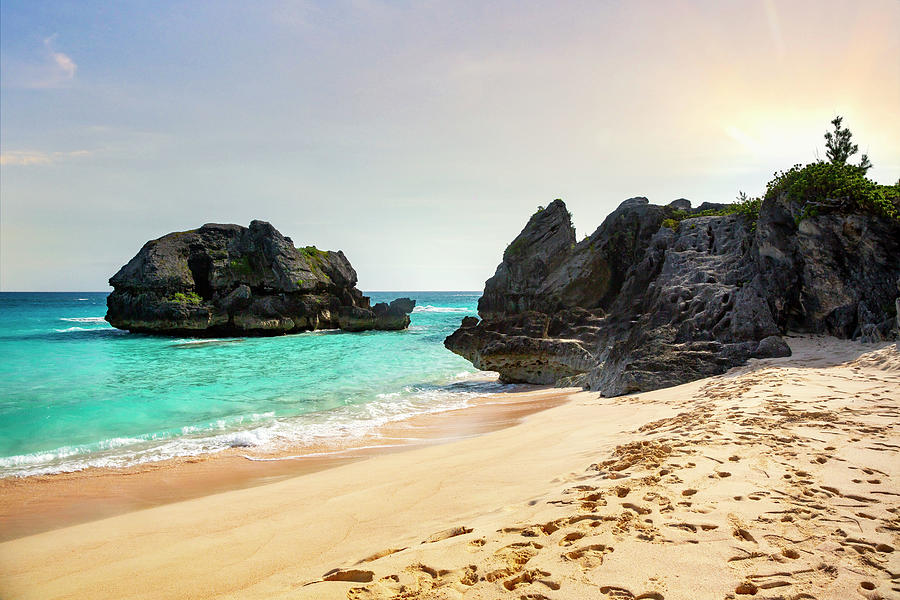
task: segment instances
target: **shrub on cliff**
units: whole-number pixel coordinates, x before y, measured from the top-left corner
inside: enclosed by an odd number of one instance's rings
[[[201,304],[203,300],[196,292],[190,291],[185,293],[179,292],[172,295],[171,300],[176,303],[194,305],[196,306]]]
[[[891,219],[900,220],[900,213],[897,206],[897,199],[900,194],[900,184],[891,186],[879,185],[865,176],[866,169],[861,166],[842,163],[817,162],[802,166],[798,164],[786,171],[777,172],[767,186],[766,199],[784,194],[791,200],[800,204],[802,217],[815,215],[822,211],[847,210],[859,210],[876,214]]]
[[[705,210],[673,210],[668,217],[662,222],[662,226],[670,228],[674,231],[678,230],[681,221],[690,218],[710,216],[721,216],[733,214],[739,214],[745,217],[752,231],[755,227],[762,199],[749,197],[745,192],[740,192],[736,201],[718,208]]]
[[[852,142],[852,134],[848,128],[842,128],[842,116],[836,116],[831,122],[835,130],[825,133],[826,152],[829,162],[820,161],[802,166],[798,164],[786,171],[776,172],[774,177],[767,185],[766,199],[773,198],[783,194],[801,206],[798,220],[824,212],[858,210],[875,214],[894,220],[900,220],[900,181],[894,185],[880,185],[865,177],[872,164],[866,154],[862,154],[859,165],[849,164],[848,159],[858,152],[858,145]]]

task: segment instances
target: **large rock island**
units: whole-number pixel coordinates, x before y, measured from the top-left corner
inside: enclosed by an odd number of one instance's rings
[[[254,220],[249,227],[231,224],[207,224],[195,230],[171,233],[148,243],[108,281],[115,290],[108,296],[106,320],[116,328],[137,332],[173,335],[211,336],[224,335],[277,335],[317,329],[370,330],[398,330],[408,327],[415,301],[405,298],[370,306],[369,298],[356,288],[357,274],[342,251],[322,251],[312,246],[299,248],[267,222]]]
[[[750,359],[789,355],[791,351],[780,336],[792,330],[874,341],[894,337],[900,275],[900,221],[895,210],[887,216],[827,198],[804,203],[775,190],[748,215],[724,205],[705,204],[695,208],[684,198],[665,206],[651,205],[646,198],[632,198],[622,203],[593,234],[577,242],[570,215],[561,199],[537,211],[506,250],[494,276],[488,280],[477,307],[482,321],[468,316],[460,328],[446,339],[445,346],[485,370],[498,371],[503,381],[583,386],[610,396],[665,387],[721,373]]]

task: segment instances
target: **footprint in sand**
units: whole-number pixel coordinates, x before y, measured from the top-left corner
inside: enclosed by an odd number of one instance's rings
[[[533,569],[522,572],[517,576],[503,582],[503,587],[511,592],[521,585],[536,583],[544,585],[552,590],[559,590],[561,586],[558,582],[547,578],[551,575],[549,572],[536,569]]]
[[[374,575],[373,571],[350,569],[345,570],[335,569],[323,575],[322,581],[331,582],[341,581],[344,582],[367,583],[373,580]]]
[[[377,552],[358,561],[357,564],[360,564],[374,561],[389,555],[405,550],[407,548],[391,548]]]
[[[735,527],[733,531],[733,536],[741,540],[753,543],[757,543],[756,540],[745,528]]]
[[[606,594],[609,598],[619,600],[664,600],[664,596],[658,592],[648,592],[637,594],[637,595],[626,588],[614,586],[604,586],[600,588],[601,593]]]
[[[601,544],[596,544],[578,548],[562,555],[563,557],[571,561],[576,562],[585,570],[592,569],[599,566],[603,563],[603,556],[613,551],[612,547]]]
[[[559,546],[569,546],[573,544],[585,536],[585,534],[581,532],[573,532],[565,535],[559,542]]]
[[[526,563],[536,556],[543,545],[535,542],[521,542],[508,545],[497,550],[494,554],[494,559],[500,566],[486,574],[485,579],[488,581],[495,581],[515,574],[521,571]]]
[[[461,535],[471,533],[474,529],[463,526],[460,526],[440,531],[435,533],[421,543],[433,543]]]
[[[468,543],[467,547],[470,551],[475,552],[481,549],[486,543],[486,538],[479,538],[474,540],[473,540]]]
[[[667,526],[688,531],[695,533],[699,530],[706,531],[711,531],[717,529],[719,525],[711,524],[703,524],[681,523],[669,523]]]
[[[758,586],[751,582],[743,582],[736,587],[735,592],[738,595],[756,595],[759,590]]]
[[[401,573],[389,575],[368,586],[352,588],[346,593],[349,600],[388,600],[402,597],[417,598],[426,592],[447,586],[463,585],[468,586],[474,585],[478,581],[477,568],[474,564],[455,571],[445,570],[439,570],[417,562],[405,568]]]
[[[652,513],[651,509],[631,503],[623,503],[622,507],[633,511],[639,515],[644,515]]]

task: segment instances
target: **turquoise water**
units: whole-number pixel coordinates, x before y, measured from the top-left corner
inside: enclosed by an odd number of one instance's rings
[[[474,315],[478,293],[454,292],[370,293],[373,302],[409,295],[418,301],[408,331],[350,333],[325,331],[270,338],[179,339],[132,334],[116,330],[103,321],[106,293],[1,293],[0,304],[0,478],[77,470],[90,466],[122,466],[172,457],[206,453],[237,446],[268,448],[360,436],[379,424],[406,416],[461,407],[473,397],[503,388],[442,346],[443,338],[455,329],[463,316]]]

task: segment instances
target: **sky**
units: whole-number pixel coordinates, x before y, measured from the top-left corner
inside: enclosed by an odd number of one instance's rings
[[[249,224],[252,219],[267,220],[297,244],[344,251],[357,271],[362,290],[479,290],[536,207],[561,197],[568,203],[579,237],[591,233],[622,200],[639,195],[661,204],[682,197],[699,202],[731,202],[740,191],[759,196],[775,171],[824,157],[823,134],[838,114],[875,165],[868,175],[883,184],[900,179],[900,3],[896,0],[613,1],[559,2],[501,1],[341,2],[234,1],[144,2],[5,0],[0,5],[0,291],[104,291],[109,278],[150,239],[210,222]]]

